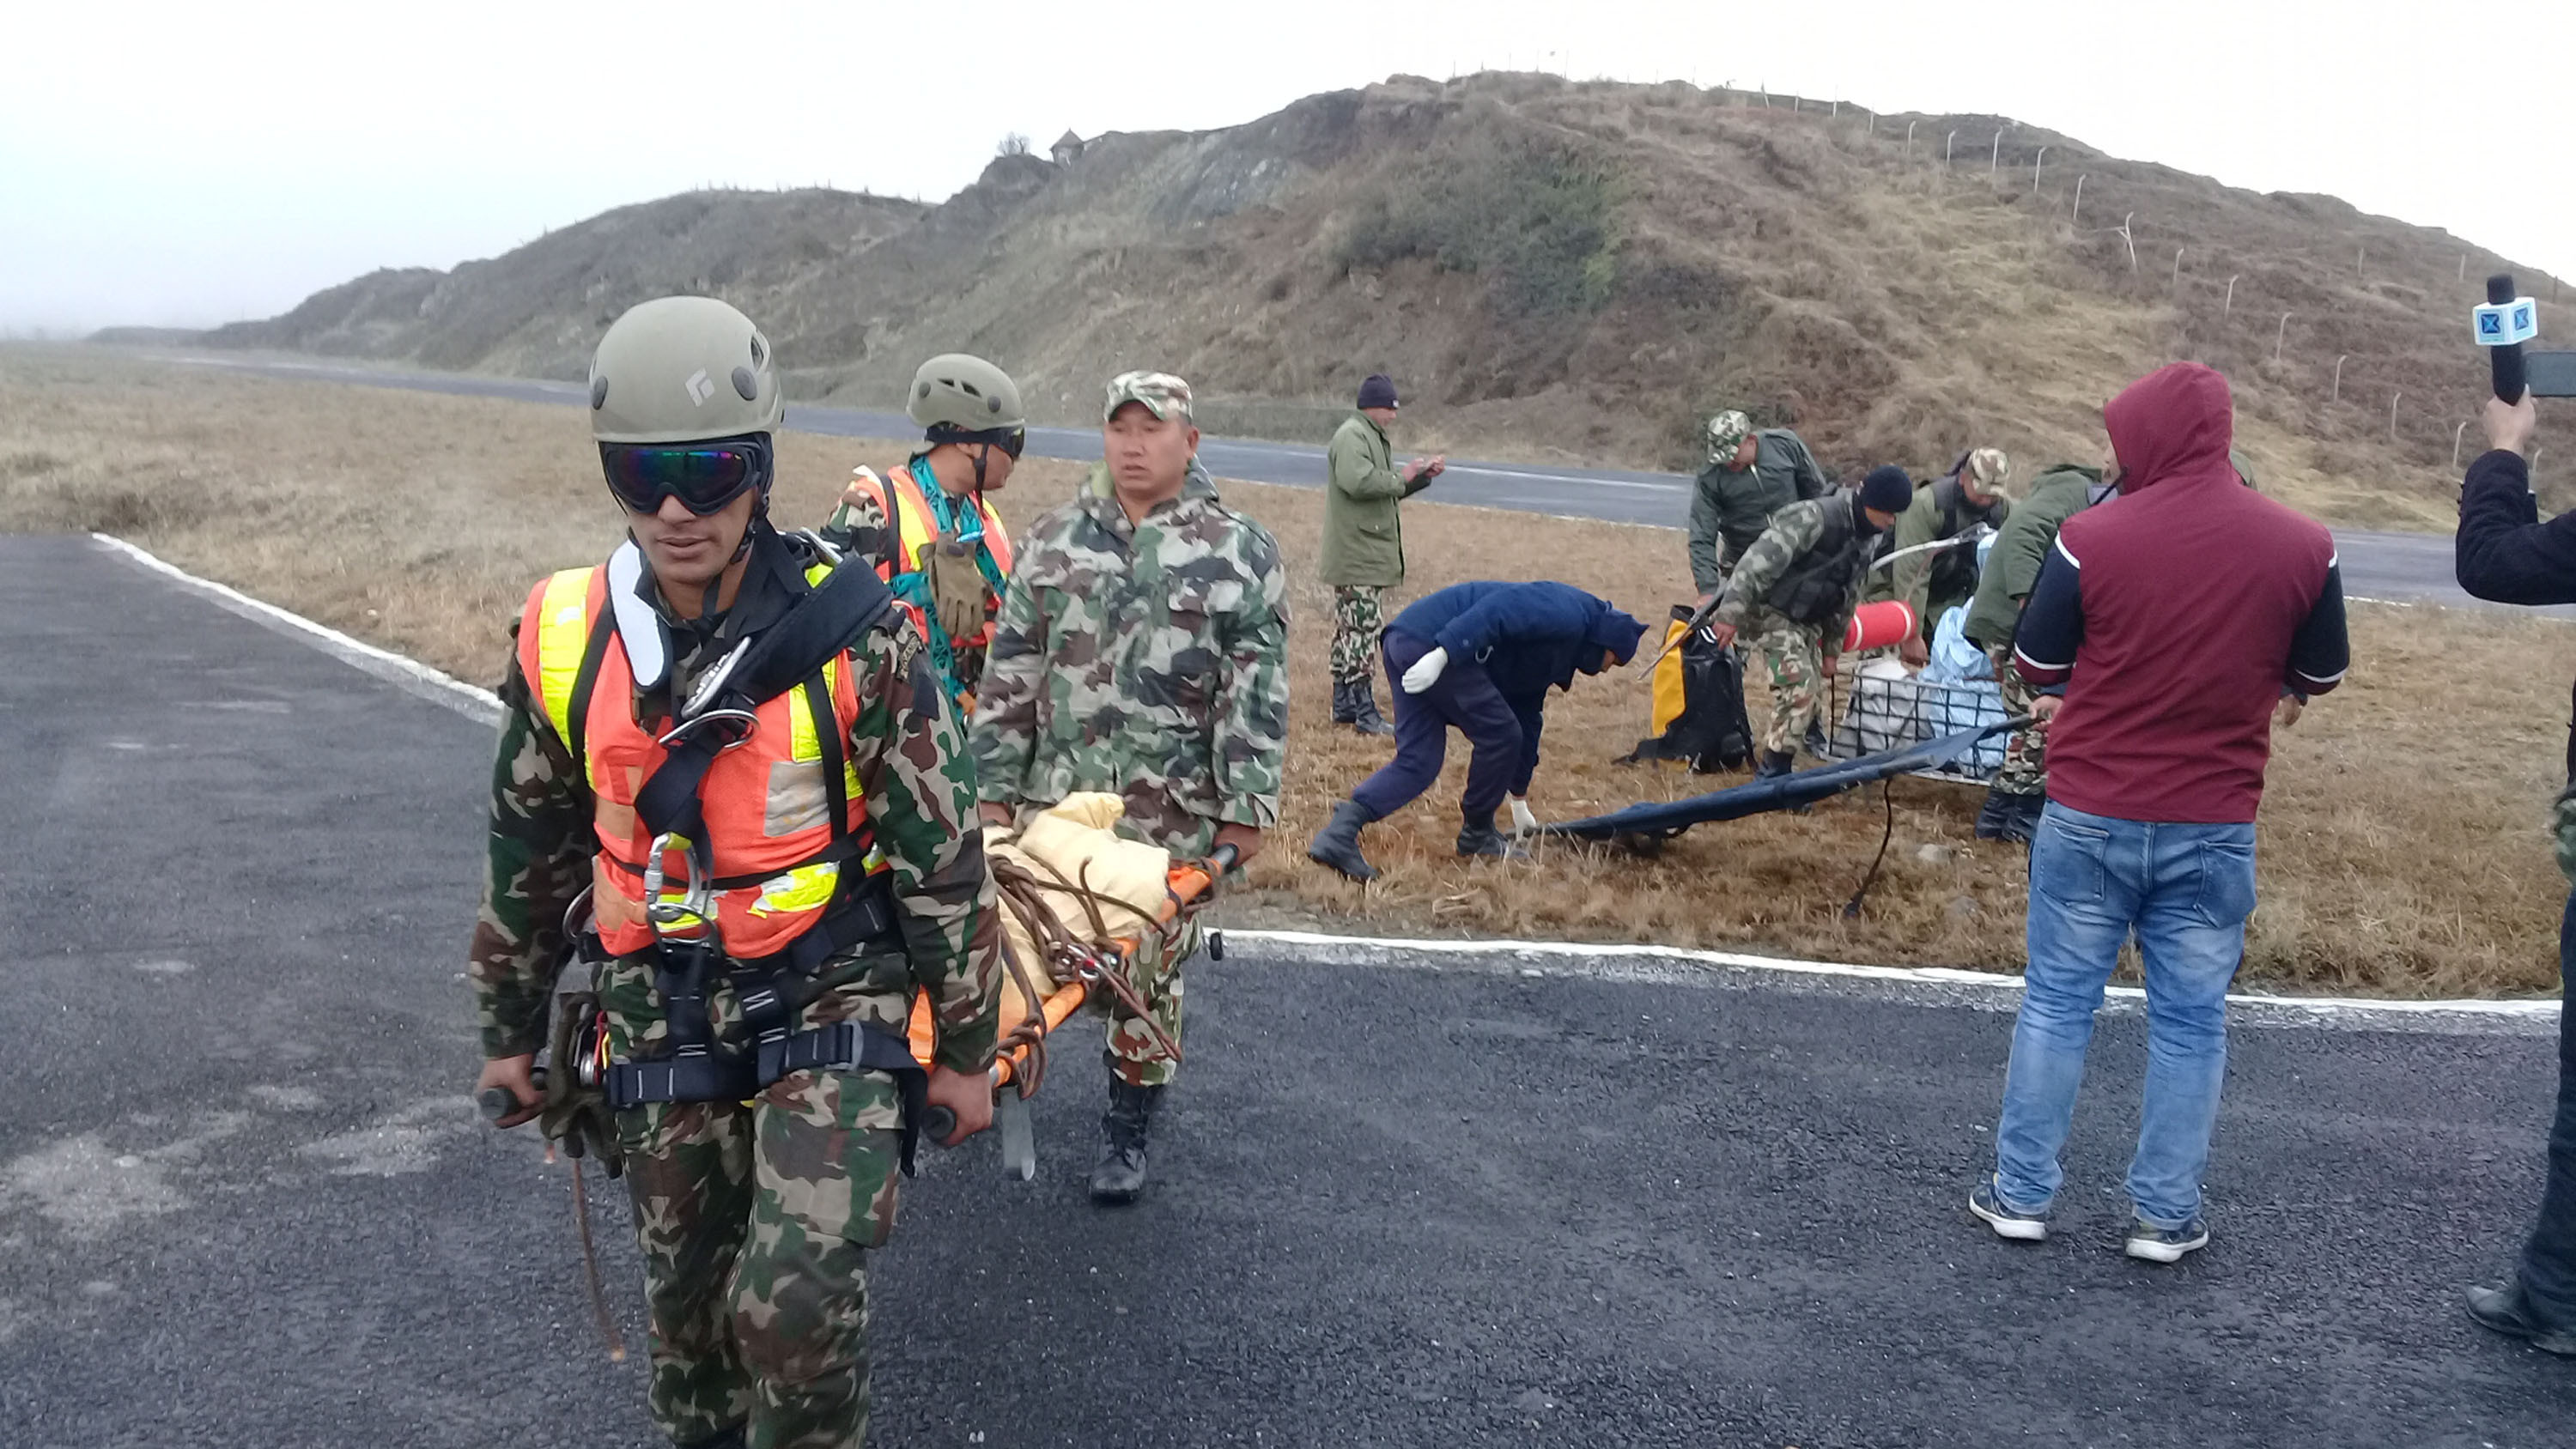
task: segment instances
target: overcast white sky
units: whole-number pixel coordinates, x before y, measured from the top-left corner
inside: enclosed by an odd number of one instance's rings
[[[13,8],[0,101],[0,329],[70,331],[114,323],[196,325],[279,312],[314,290],[380,265],[453,266],[609,208],[710,182],[757,187],[820,183],[938,199],[974,179],[1004,133],[1201,128],[1245,122],[1301,96],[1408,72],[1438,76],[1485,67],[1773,88],[1887,110],[1994,112],[2240,186],[2337,193],[2366,210],[2446,228],[2516,260],[2576,277],[2576,135],[2565,123],[2576,3],[2506,0],[2488,6],[2235,0],[1796,4],[1363,3],[1146,5],[677,3],[215,4],[68,0]],[[2518,87],[2503,78],[2528,61],[2538,78]]]

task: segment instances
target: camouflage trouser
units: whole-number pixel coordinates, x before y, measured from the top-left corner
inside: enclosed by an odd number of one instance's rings
[[[1762,631],[1747,642],[1758,653],[1767,671],[1770,696],[1770,715],[1762,737],[1762,750],[1777,754],[1792,754],[1798,748],[1809,725],[1817,719],[1821,706],[1821,631],[1819,626],[1798,624],[1781,615],[1764,613],[1759,620]]]
[[[657,1426],[677,1444],[695,1444],[742,1425],[754,1449],[858,1449],[865,1439],[870,1407],[866,1253],[886,1240],[896,1212],[901,1112],[899,1092],[886,1074],[806,1072],[783,1077],[751,1102],[646,1104],[617,1114],[646,1276],[651,1336],[650,1408]],[[648,958],[629,956],[602,969],[599,994],[614,1054],[622,1059],[668,1035]],[[805,1026],[862,1018],[901,1030],[909,1003],[900,995],[853,985],[828,990],[802,1014]],[[719,1031],[739,1034],[739,1014],[729,985],[709,996]]]
[[[2045,792],[2044,734],[2025,728],[2014,730],[2006,739],[2003,764],[1991,783],[1993,790],[2009,794],[2037,794]],[[2006,715],[2028,714],[2037,695],[2023,679],[2013,661],[2013,650],[2009,644],[1989,647],[1988,652]]]
[[[1194,925],[1186,929],[1176,949],[1167,950],[1150,938],[1130,962],[1129,977],[1154,1024],[1177,1046],[1182,1042],[1184,977],[1181,968],[1199,947],[1199,931]],[[1180,1062],[1163,1052],[1147,1028],[1104,991],[1093,996],[1093,1003],[1109,1017],[1106,1056],[1111,1072],[1132,1085],[1157,1086],[1170,1083]]]
[[[1175,862],[1202,861],[1213,847],[1219,821],[1191,811],[1143,782],[1134,782],[1123,794],[1126,827],[1122,832],[1169,850]],[[1130,964],[1129,977],[1147,1009],[1146,1014],[1177,1046],[1183,1038],[1183,965],[1199,950],[1200,934],[1194,926],[1185,931],[1174,950],[1165,951],[1156,940],[1148,939]],[[1159,1048],[1148,1031],[1114,1002],[1105,989],[1092,997],[1093,1009],[1109,1016],[1106,1054],[1112,1072],[1133,1085],[1167,1085],[1179,1063]],[[1229,884],[1241,881],[1238,873],[1229,876]]]
[[[1385,626],[1382,610],[1383,586],[1337,585],[1334,589],[1334,631],[1329,654],[1329,673],[1336,685],[1370,681]]]

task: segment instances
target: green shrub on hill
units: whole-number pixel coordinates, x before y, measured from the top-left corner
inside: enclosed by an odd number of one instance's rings
[[[1522,320],[1601,311],[1617,293],[1621,179],[1609,163],[1567,143],[1480,131],[1426,153],[1392,175],[1363,200],[1338,249],[1341,267],[1377,268],[1409,258],[1426,259],[1442,269],[1487,277],[1493,306],[1505,319]]]

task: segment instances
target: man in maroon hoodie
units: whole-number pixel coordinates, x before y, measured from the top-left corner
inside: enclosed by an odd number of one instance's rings
[[[2044,1238],[2096,1011],[2124,940],[2136,936],[2144,971],[2150,1031],[2142,1119],[2127,1185],[2137,1213],[2125,1247],[2130,1256],[2169,1264],[2208,1242],[2200,1189],[2225,1069],[2225,993],[2242,957],[2246,921],[2255,903],[2254,828],[2273,718],[2341,681],[2349,655],[2334,544],[2326,528],[2244,486],[2229,458],[2233,410],[2224,376],[2200,364],[2176,363],[2133,384],[2104,408],[2121,496],[2069,518],[2037,579],[2015,636],[2015,665],[2035,688],[2065,684],[2063,702],[2040,701],[2049,748],[2048,800],[2032,850],[2027,927],[2028,966],[1997,1130],[1997,1170],[1973,1190],[1969,1208],[2006,1239]]]

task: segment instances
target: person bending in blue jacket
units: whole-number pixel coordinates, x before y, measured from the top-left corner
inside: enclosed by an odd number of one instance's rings
[[[1414,602],[1388,625],[1380,651],[1395,699],[1395,758],[1359,786],[1309,845],[1308,857],[1360,882],[1378,874],[1358,849],[1360,829],[1413,801],[1434,783],[1443,764],[1449,728],[1465,734],[1473,750],[1461,807],[1464,822],[1456,843],[1459,856],[1520,857],[1494,825],[1495,810],[1511,795],[1516,824],[1527,825],[1524,797],[1537,763],[1547,689],[1570,689],[1576,673],[1592,674],[1632,659],[1645,628],[1637,619],[1594,596],[1562,583],[1475,581],[1450,586]]]

